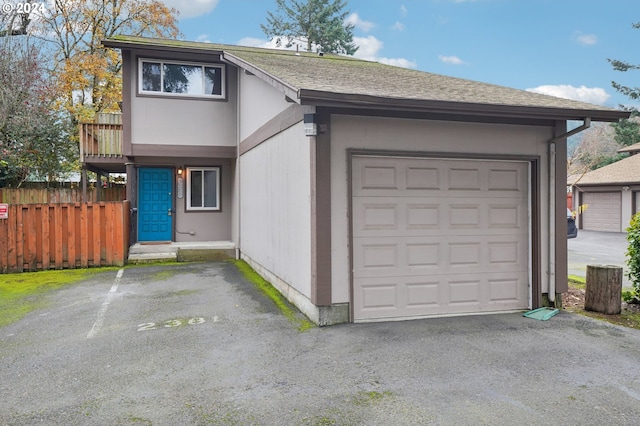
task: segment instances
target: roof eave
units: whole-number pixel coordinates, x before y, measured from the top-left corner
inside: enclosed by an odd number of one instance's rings
[[[182,53],[206,54],[211,55],[222,55],[223,50],[219,49],[205,48],[200,48],[193,46],[181,46],[150,42],[142,42],[126,40],[119,40],[111,38],[102,40],[103,46],[111,48],[122,49],[141,49],[155,51],[174,51],[178,50]]]
[[[630,180],[632,181],[616,181],[594,182],[587,182],[579,181],[573,184],[574,186],[581,187],[609,186],[634,186],[638,185],[638,181]]]
[[[315,90],[301,89],[297,92],[301,104],[312,104],[318,106],[330,106],[368,108],[377,109],[398,109],[416,111],[440,113],[444,112],[453,114],[496,117],[526,118],[564,120],[582,120],[588,117],[593,121],[608,122],[616,122],[620,119],[629,117],[631,113],[624,111],[612,110],[552,108],[546,107],[519,106],[479,103],[471,103],[431,100],[389,98],[366,95],[335,93]]]

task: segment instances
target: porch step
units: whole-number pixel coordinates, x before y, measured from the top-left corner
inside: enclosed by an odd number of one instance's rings
[[[214,241],[210,242],[181,242],[145,244],[137,243],[130,247],[128,261],[131,264],[136,264],[160,262],[175,261],[179,262],[200,261],[218,261],[235,258],[235,243],[228,241]]]

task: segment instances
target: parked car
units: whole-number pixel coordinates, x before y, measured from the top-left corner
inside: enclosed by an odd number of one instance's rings
[[[576,238],[578,233],[578,230],[575,221],[575,216],[572,211],[568,208],[567,209],[568,233],[567,238]]]

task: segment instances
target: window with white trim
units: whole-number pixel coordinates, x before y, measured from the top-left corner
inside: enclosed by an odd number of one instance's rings
[[[203,167],[197,168],[187,168],[187,184],[186,211],[209,211],[220,210],[220,167]]]
[[[225,99],[225,70],[224,65],[188,63],[148,59],[139,59],[139,93],[153,95],[199,97],[204,98]]]

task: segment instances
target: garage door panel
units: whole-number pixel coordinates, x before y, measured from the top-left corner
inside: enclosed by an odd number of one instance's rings
[[[447,180],[448,184],[446,187],[447,190],[451,190],[482,191],[482,171],[477,167],[450,167],[448,170],[448,176]]]
[[[518,230],[525,234],[528,229],[527,198],[495,200],[490,204],[478,197],[460,199],[439,198],[439,203],[425,202],[425,197],[413,197],[397,198],[392,200],[388,197],[357,197],[353,199],[353,212],[354,218],[353,237],[377,236],[384,237],[407,235],[414,235],[418,232],[432,235],[447,234],[510,234]]]
[[[584,192],[582,196],[582,211],[581,220],[582,228],[586,230],[613,232],[621,232],[621,192]]]
[[[408,165],[406,168],[406,188],[412,190],[425,190],[429,191],[440,190],[440,184],[441,180],[439,176],[440,172],[437,167],[421,167]]]
[[[388,278],[376,277],[365,279],[359,279],[356,287],[360,293],[354,297],[354,309],[359,313],[358,320],[368,320],[384,318],[391,319],[395,318],[468,313],[478,313],[522,309],[528,302],[528,292],[519,290],[528,288],[513,274],[500,274],[497,278],[488,279],[470,276],[454,279],[447,275],[432,275],[423,278],[413,277]]]
[[[375,164],[366,165],[361,168],[361,178],[359,181],[361,189],[368,190],[399,189],[398,171],[396,167],[388,165],[388,164],[373,165]]]
[[[369,157],[354,157],[352,172],[352,223],[354,319],[361,320],[500,311],[527,308],[529,300],[528,164],[523,162],[511,162]]]
[[[463,306],[468,308],[472,306],[479,308],[480,302],[480,288],[481,282],[477,279],[468,279],[463,281],[457,281],[449,282],[447,286],[449,294],[448,306],[455,309]]]
[[[440,306],[440,283],[436,281],[428,281],[424,280],[416,281],[407,280],[406,284],[407,292],[406,307],[413,310],[421,310],[432,311],[437,310]]]
[[[513,279],[492,279],[488,280],[490,290],[489,295],[489,302],[502,304],[507,303],[516,303],[521,299],[522,295],[519,295],[517,290],[520,288],[518,281],[512,278]]]
[[[352,187],[354,196],[400,196],[397,191],[411,191],[415,196],[435,195],[455,197],[466,196],[472,197],[480,191],[491,191],[492,196],[511,198],[518,192],[524,196],[528,193],[528,176],[522,173],[521,163],[490,161],[458,161],[458,165],[452,166],[452,160],[434,160],[405,158],[401,160],[402,164],[390,165],[388,157],[371,158],[364,164],[354,168]]]
[[[452,236],[442,235],[436,241],[429,237],[397,237],[387,239],[390,243],[380,238],[362,238],[354,239],[353,267],[355,275],[363,277],[390,276],[418,276],[426,274],[442,274],[470,273],[485,274],[499,272],[509,272],[526,270],[528,268],[527,245],[523,240],[525,236],[519,238],[512,236],[493,236],[489,242],[486,236]]]
[[[395,278],[391,280],[387,278],[374,277],[366,279],[359,279],[357,283],[358,294],[354,299],[354,308],[360,313],[359,318],[364,319],[389,318],[399,318],[407,315],[411,316],[434,315],[442,312],[443,287],[444,282],[436,278],[423,279],[417,280],[411,277],[406,277],[399,279]]]

